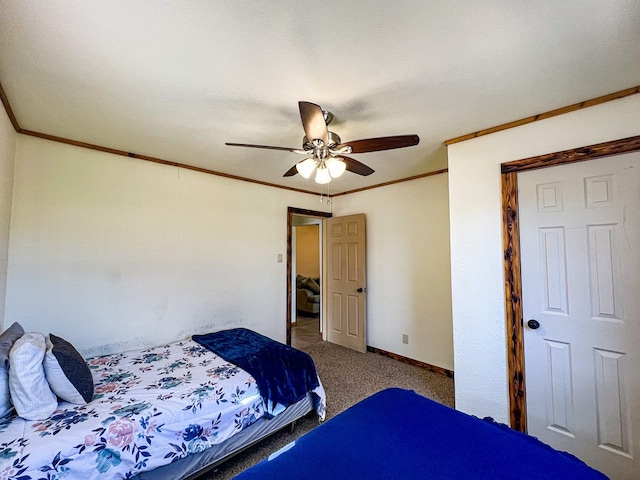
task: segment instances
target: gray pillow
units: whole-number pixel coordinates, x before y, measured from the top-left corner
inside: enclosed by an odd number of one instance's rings
[[[312,278],[308,278],[306,282],[306,286],[308,289],[312,291],[312,293],[316,295],[320,294],[320,287],[317,282],[313,279]]]
[[[44,368],[47,380],[52,391],[61,399],[74,404],[86,404],[91,400],[94,390],[93,378],[90,370],[84,359],[71,343],[50,333],[46,340],[46,353],[44,359]]]
[[[0,335],[0,418],[6,415],[13,409],[10,398],[9,379],[8,365],[9,353],[13,345],[24,333],[23,327],[19,323],[15,322]]]
[[[25,333],[23,327],[17,322],[15,322],[0,335],[0,367],[6,367],[7,365],[10,350],[17,339],[18,339]]]

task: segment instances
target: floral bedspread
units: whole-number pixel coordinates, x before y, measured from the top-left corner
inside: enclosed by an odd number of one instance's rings
[[[26,421],[14,415],[0,420],[0,480],[128,478],[142,471],[149,470],[222,442],[264,415],[262,400],[254,379],[245,371],[219,357],[192,341],[188,340],[143,350],[92,358],[87,361],[93,373],[95,392],[92,402],[84,406],[61,402],[58,409],[50,418],[40,421]]]

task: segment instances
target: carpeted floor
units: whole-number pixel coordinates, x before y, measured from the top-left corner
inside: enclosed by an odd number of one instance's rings
[[[364,398],[385,388],[396,386],[413,390],[423,395],[450,406],[454,404],[454,392],[453,379],[373,353],[362,354],[333,344],[309,337],[297,346],[311,355],[315,362],[327,396],[327,419],[331,418]],[[257,445],[233,458],[201,477],[197,480],[229,480],[239,473],[317,426],[318,422],[314,415],[309,415],[298,422],[294,433],[289,433],[288,429],[278,432]]]

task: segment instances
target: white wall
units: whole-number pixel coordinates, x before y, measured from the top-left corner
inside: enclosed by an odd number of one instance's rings
[[[192,333],[242,325],[284,341],[286,302],[286,263],[276,263],[278,253],[286,254],[287,206],[325,211],[330,207],[316,196],[276,189],[66,145],[17,134],[17,143],[7,291],[6,322],[20,321],[27,330],[56,333],[71,341],[85,356],[120,351],[187,337]],[[366,213],[368,225],[368,345],[449,369],[453,369],[450,298],[447,175],[441,175],[334,198],[333,214]],[[402,333],[409,334],[409,345],[401,344]]]
[[[192,333],[242,325],[283,341],[285,337],[286,307],[286,263],[277,263],[277,253],[286,254],[287,206],[320,210],[327,204],[319,204],[317,196],[278,189],[70,146],[17,134],[13,208],[9,254],[6,305],[6,322],[18,321],[28,330],[55,333],[69,340],[86,355],[106,353],[188,337]]]
[[[500,164],[509,161],[634,136],[640,134],[640,94],[452,145],[448,147],[452,283],[456,408],[478,416],[491,416],[502,422],[508,422],[508,403],[504,299],[501,225],[501,189]]]
[[[5,301],[5,295],[7,275],[8,253],[12,199],[14,162],[17,135],[4,109],[0,107],[0,332],[4,327]]]
[[[449,246],[448,191],[446,173],[333,198],[333,215],[337,216],[361,213],[366,214],[367,244],[367,341],[368,345],[441,367],[453,370],[453,362]],[[402,344],[403,333],[409,334],[409,344]]]

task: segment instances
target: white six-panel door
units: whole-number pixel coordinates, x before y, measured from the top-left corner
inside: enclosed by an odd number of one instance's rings
[[[327,341],[334,343],[362,352],[366,352],[366,226],[364,213],[340,217],[334,217],[327,220],[326,238],[327,246]]]
[[[529,433],[559,449],[569,451],[615,480],[640,478],[640,151],[628,154],[522,173],[518,176],[521,244],[527,416]]]

